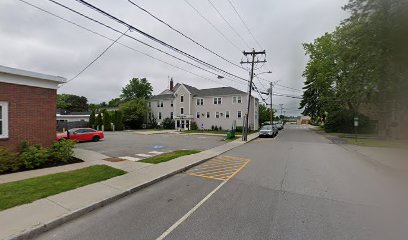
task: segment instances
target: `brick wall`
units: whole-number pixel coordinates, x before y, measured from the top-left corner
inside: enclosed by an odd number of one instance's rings
[[[0,82],[0,101],[7,101],[9,106],[9,139],[0,139],[0,147],[6,147],[14,150],[18,150],[22,141],[26,140],[33,144],[41,144],[44,146],[48,146],[55,140],[56,134],[56,90],[43,88],[5,83]]]

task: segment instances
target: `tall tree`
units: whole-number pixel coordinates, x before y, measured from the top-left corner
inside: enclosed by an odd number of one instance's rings
[[[92,128],[96,128],[96,121],[95,110],[92,110],[90,115],[89,122],[89,126]]]
[[[146,102],[146,100],[139,98],[137,98],[124,103],[120,106],[120,110],[123,114],[123,120],[126,127],[133,129],[137,129],[141,128],[142,125],[147,114],[149,109],[148,108]]]
[[[122,87],[122,92],[121,97],[123,101],[128,101],[133,100],[138,98],[145,99],[146,99],[152,95],[153,88],[146,78],[138,79],[140,78],[133,78],[123,89]]]
[[[86,97],[69,94],[58,94],[57,97],[57,108],[60,109],[64,109],[73,112],[85,112],[89,110],[89,108],[88,101]]]

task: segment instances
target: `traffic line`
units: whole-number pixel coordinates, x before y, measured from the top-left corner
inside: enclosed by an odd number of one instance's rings
[[[137,156],[144,158],[148,158],[152,157],[152,155],[144,154],[134,154]]]
[[[142,159],[128,156],[123,156],[125,157],[118,157],[121,159],[127,160],[135,162],[139,161]]]
[[[222,180],[222,182],[196,205],[177,221],[158,237],[156,240],[163,240],[169,235],[181,224],[189,217],[200,207],[213,195],[224,185],[233,177],[245,167],[250,161],[249,159],[246,159],[246,162],[242,163],[238,168],[235,168],[232,174],[226,174],[225,173],[223,177],[212,176],[207,173],[205,174],[198,174],[193,171],[188,171],[187,174],[189,175],[201,177],[211,179]],[[230,157],[228,161],[241,160],[242,160],[242,158],[238,158]],[[215,161],[218,158],[214,158]],[[209,162],[212,161],[211,159]],[[228,158],[223,158],[226,159]]]
[[[150,154],[159,155],[159,154],[163,154],[165,152],[156,151],[152,151],[148,153]]]

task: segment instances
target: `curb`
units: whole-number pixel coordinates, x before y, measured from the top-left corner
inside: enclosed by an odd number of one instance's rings
[[[58,227],[63,224],[76,219],[99,208],[101,208],[105,206],[123,198],[138,191],[177,174],[184,172],[189,169],[196,166],[201,164],[213,158],[231,150],[237,147],[241,146],[254,140],[259,137],[254,138],[242,144],[208,158],[206,158],[198,162],[194,163],[190,165],[174,171],[166,175],[157,178],[151,181],[138,186],[132,188],[112,197],[103,200],[69,213],[68,214],[53,220],[49,222],[30,229],[25,232],[3,239],[6,240],[24,240],[31,239],[38,236],[43,233]]]

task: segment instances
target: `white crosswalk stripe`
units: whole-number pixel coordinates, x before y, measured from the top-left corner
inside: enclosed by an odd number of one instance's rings
[[[146,158],[152,157],[152,155],[144,154],[134,154],[139,157]]]
[[[152,151],[148,153],[150,154],[159,155],[159,154],[163,154],[165,152],[156,151]]]
[[[128,156],[123,156],[125,157],[118,157],[121,159],[127,160],[135,162],[139,161],[142,159]]]

